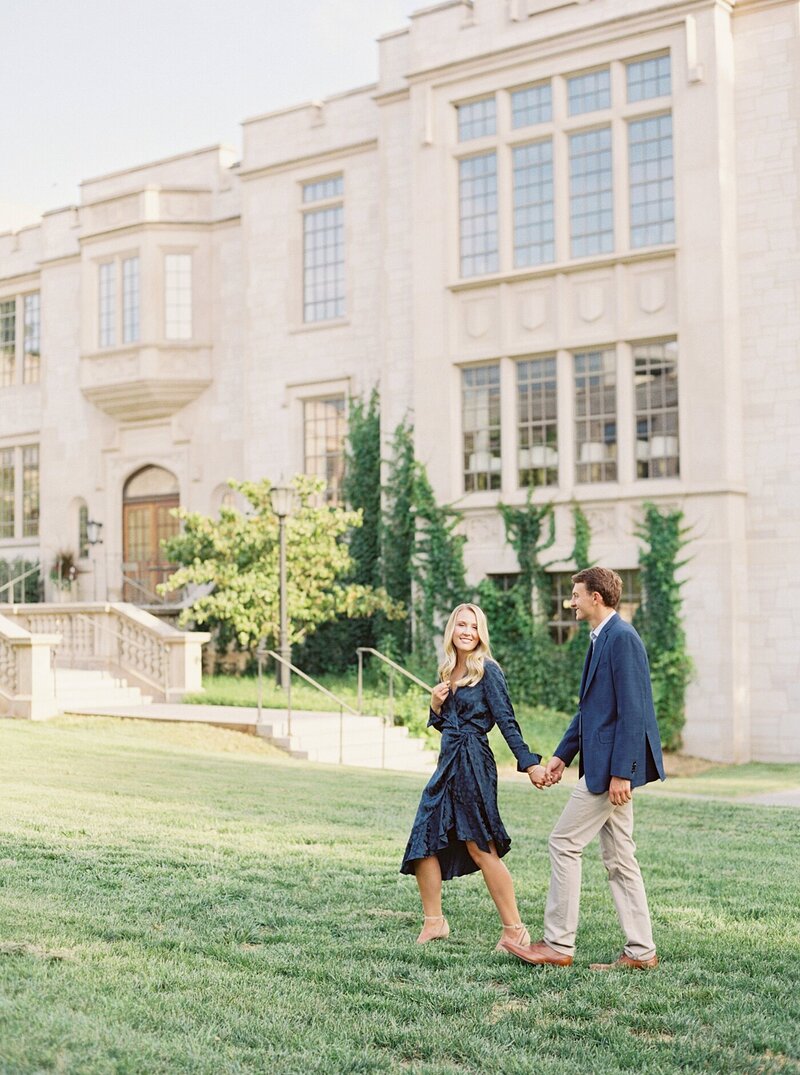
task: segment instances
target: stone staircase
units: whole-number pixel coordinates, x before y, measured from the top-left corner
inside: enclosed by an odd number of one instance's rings
[[[66,712],[90,711],[95,713],[104,712],[106,708],[137,707],[150,703],[152,699],[151,695],[144,694],[138,687],[129,685],[126,681],[115,676],[110,671],[99,669],[65,668],[56,666],[54,671],[55,681],[55,695],[59,708]]]
[[[389,726],[379,717],[344,714],[341,718],[336,712],[292,712],[290,736],[287,717],[284,711],[264,710],[258,733],[295,757],[305,760],[373,768],[387,768],[409,771],[432,772],[436,764],[437,754],[426,748],[422,740],[409,735],[407,727]]]

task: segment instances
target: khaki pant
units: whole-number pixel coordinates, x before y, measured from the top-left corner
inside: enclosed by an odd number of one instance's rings
[[[599,832],[602,861],[605,866],[619,921],[626,939],[625,954],[636,959],[650,959],[655,952],[647,900],[633,841],[633,802],[618,807],[611,804],[607,792],[596,795],[587,790],[585,778],[581,777],[550,837],[551,879],[544,920],[544,941],[561,954],[573,955],[579,915],[582,851]]]

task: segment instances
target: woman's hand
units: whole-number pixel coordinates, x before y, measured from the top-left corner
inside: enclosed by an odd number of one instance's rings
[[[531,781],[536,788],[540,790],[548,785],[547,773],[545,766],[540,764],[528,768],[527,772]]]
[[[442,706],[448,695],[450,690],[448,682],[443,682],[434,687],[431,693],[431,708],[437,716],[440,714]]]

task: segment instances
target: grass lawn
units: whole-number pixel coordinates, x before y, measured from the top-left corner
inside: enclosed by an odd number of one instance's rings
[[[0,721],[0,1072],[4,1075],[49,1072],[101,1075],[365,1073],[587,1075],[698,1072],[776,1075],[800,1072],[800,811],[637,794],[637,838],[663,965],[654,973],[594,975],[586,964],[613,955],[621,941],[596,846],[586,853],[578,960],[571,970],[528,968],[492,951],[499,927],[480,877],[461,879],[445,886],[452,938],[420,949],[413,944],[421,920],[414,881],[396,872],[424,777],[327,768],[287,760],[256,739],[220,730],[65,717],[48,725]],[[534,932],[540,924],[548,877],[546,838],[568,794],[562,787],[538,794],[522,779],[501,786],[501,810],[515,842],[508,859],[525,917]]]

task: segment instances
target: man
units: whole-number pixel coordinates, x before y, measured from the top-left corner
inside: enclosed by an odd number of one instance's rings
[[[529,964],[572,965],[579,912],[582,851],[597,834],[620,924],[627,940],[623,952],[615,962],[591,965],[591,969],[601,971],[618,968],[651,969],[658,965],[643,881],[634,852],[632,789],[664,776],[660,738],[656,720],[646,652],[638,633],[616,613],[622,586],[620,577],[611,570],[595,567],[573,574],[572,608],[577,620],[589,623],[591,644],[584,664],[578,710],[545,770],[550,784],[557,783],[576,754],[580,754],[579,781],[550,838],[551,882],[545,911],[543,940],[523,947],[507,941],[503,947]]]

